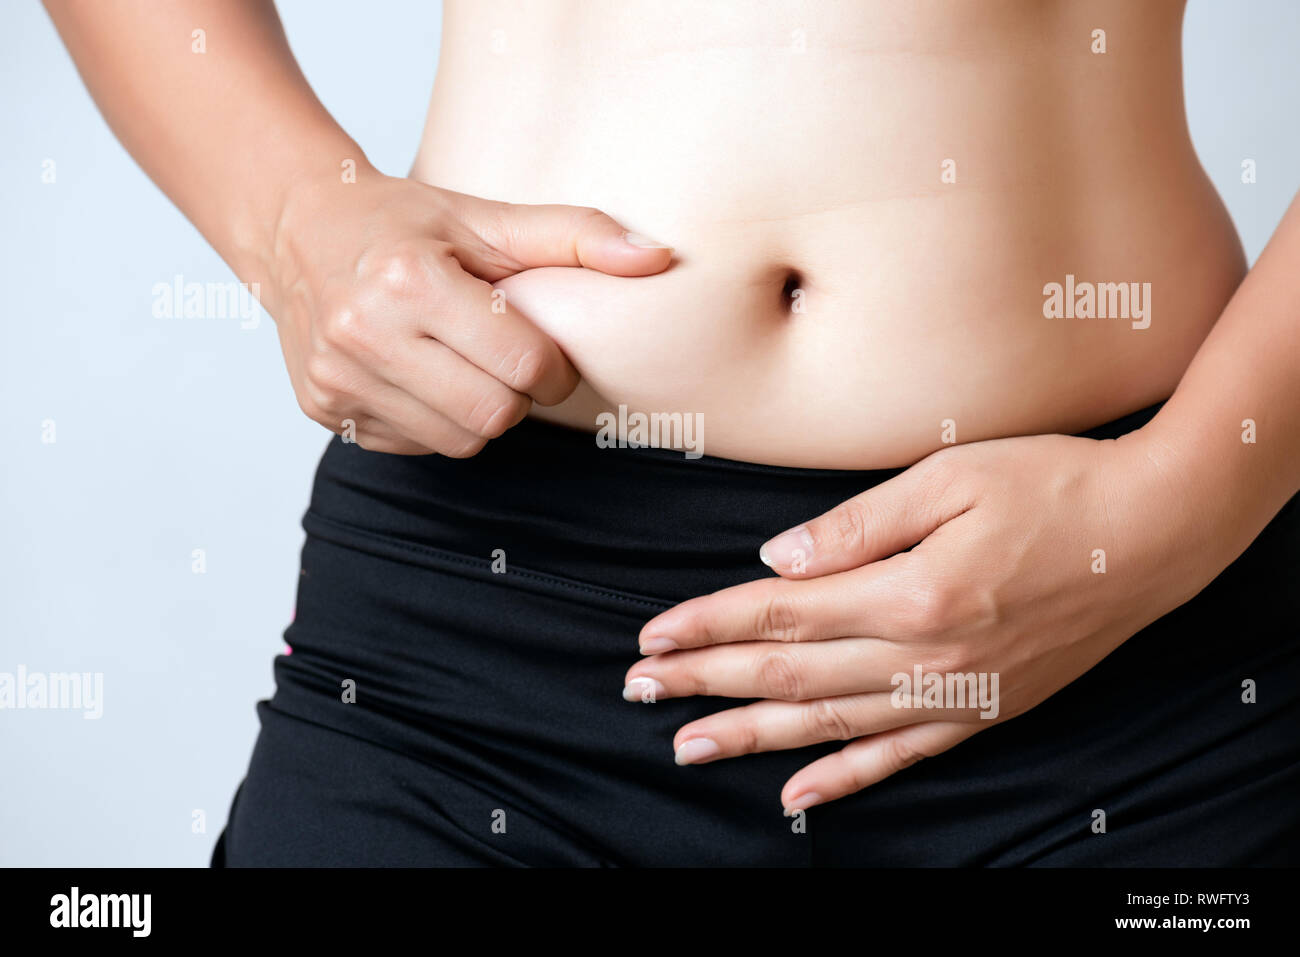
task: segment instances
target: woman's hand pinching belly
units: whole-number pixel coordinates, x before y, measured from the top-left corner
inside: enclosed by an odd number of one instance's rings
[[[1184,493],[1175,457],[1138,431],[1111,442],[1056,435],[991,440],[941,450],[885,483],[766,543],[761,554],[781,577],[755,581],[684,602],[648,622],[639,635],[644,658],[627,671],[625,697],[636,702],[694,695],[763,699],[686,724],[673,738],[678,764],[688,764],[847,739],[848,746],[799,770],[780,794],[787,813],[855,793],[927,756],[937,755],[987,727],[1023,714],[1083,674],[1141,628],[1194,596],[1232,560],[1213,544],[1219,536]]]
[[[405,454],[440,453],[456,457],[471,456],[526,415],[534,402],[550,406],[567,398],[579,377],[561,347],[492,288],[492,282],[540,265],[579,266],[620,276],[645,276],[665,269],[673,253],[666,247],[643,244],[602,212],[579,207],[515,205],[490,201],[367,170],[352,183],[305,184],[285,204],[262,301],[275,319],[289,375],[300,406],[311,419],[371,450]]]

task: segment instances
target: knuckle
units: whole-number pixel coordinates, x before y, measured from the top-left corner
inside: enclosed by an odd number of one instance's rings
[[[320,393],[312,398],[312,403],[316,412],[315,419],[333,431],[339,431],[344,415],[344,404],[341,397],[325,393]]]
[[[734,641],[733,627],[723,617],[708,611],[702,612],[697,609],[682,620],[682,627],[685,633],[697,635],[699,644],[708,645],[719,645]]]
[[[427,281],[430,275],[431,257],[428,251],[409,244],[404,244],[387,250],[374,258],[372,265],[373,272],[370,280],[387,291],[398,294],[402,294]]]
[[[546,366],[546,359],[541,349],[534,347],[522,347],[509,353],[503,358],[500,368],[504,382],[517,392],[530,393],[538,388],[544,377]]]
[[[762,652],[757,662],[757,683],[763,697],[785,700],[802,700],[803,681],[796,657],[784,649]]]
[[[786,642],[797,641],[799,634],[799,624],[793,603],[788,596],[777,591],[767,597],[760,608],[755,627],[759,639]]]
[[[834,540],[834,547],[843,552],[852,554],[863,551],[867,546],[870,525],[868,507],[862,502],[851,500],[842,504],[834,511],[830,525]]]
[[[747,720],[741,723],[735,730],[735,737],[734,744],[737,754],[750,754],[757,753],[760,749],[760,739],[756,723]]]
[[[898,769],[903,769],[918,762],[927,755],[915,746],[906,735],[896,735],[886,739],[884,744],[885,756],[889,766]]]
[[[972,642],[960,641],[946,641],[942,649],[937,651],[931,656],[933,660],[926,666],[925,671],[959,675],[972,671],[979,660],[976,647]]]
[[[341,398],[348,392],[349,378],[345,365],[335,357],[325,352],[315,352],[306,359],[304,366],[305,383],[311,399],[318,408],[327,413],[332,413],[338,410]]]
[[[847,720],[840,709],[832,699],[819,699],[811,704],[804,712],[807,731],[817,740],[846,740],[854,736]]]
[[[513,393],[488,393],[478,400],[469,416],[467,426],[474,434],[487,439],[499,437],[520,419],[528,410],[529,401],[523,396]]]
[[[571,219],[570,223],[573,230],[579,230],[583,227],[607,219],[606,214],[598,208],[587,206],[572,206],[570,210]]]
[[[926,484],[937,494],[947,490],[954,486],[960,475],[958,446],[948,446],[931,454],[924,462],[923,478]]]
[[[468,438],[455,440],[446,444],[441,453],[449,458],[463,459],[470,458],[479,453],[486,445],[487,439],[480,436],[473,436]]]
[[[1007,602],[997,585],[984,585],[973,589],[970,598],[970,619],[988,629],[1005,624],[1007,617]]]
[[[498,249],[509,250],[517,249],[526,239],[531,228],[532,219],[529,215],[529,204],[502,202],[491,207],[483,224],[491,246]]]
[[[906,615],[908,628],[917,635],[928,636],[938,635],[950,627],[953,621],[955,599],[952,590],[945,585],[933,583],[916,587],[910,597]]]
[[[373,343],[374,331],[371,324],[357,308],[350,306],[341,306],[330,309],[325,315],[322,322],[321,336],[325,343],[334,348],[345,350],[361,350],[369,348]]]

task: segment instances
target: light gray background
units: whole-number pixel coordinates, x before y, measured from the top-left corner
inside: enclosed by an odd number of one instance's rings
[[[234,278],[205,242],[134,165],[100,119],[43,10],[34,2],[6,4],[0,36],[0,267],[6,306],[0,360],[0,671],[103,672],[104,717],[94,722],[68,711],[0,711],[0,865],[205,865],[257,733],[254,703],[272,692],[271,664],[292,611],[302,535],[298,524],[327,435],[297,411],[269,318],[250,331],[232,319],[155,319],[152,288],[179,273],[191,281],[224,282]],[[1228,204],[1253,262],[1300,183],[1300,94],[1295,51],[1300,42],[1300,5],[1291,0],[1192,0],[1186,19],[1185,64],[1190,125],[1203,162]],[[435,69],[441,5],[410,0],[287,0],[279,5],[294,49],[322,100],[383,171],[403,175],[413,158]],[[1241,159],[1258,163],[1258,184],[1240,183]],[[207,573],[191,573],[191,552],[206,550]],[[56,183],[41,183],[42,163],[55,160]],[[43,421],[55,420],[56,442],[41,442]],[[206,833],[191,830],[194,810],[206,813]]]

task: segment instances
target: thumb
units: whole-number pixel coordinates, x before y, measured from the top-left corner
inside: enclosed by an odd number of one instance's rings
[[[760,549],[760,559],[786,578],[810,578],[843,571],[886,558],[917,544],[938,528],[966,510],[971,503],[957,490],[951,468],[934,466],[934,455],[900,474],[814,518],[769,540]]]
[[[618,276],[646,276],[664,271],[672,257],[673,248],[630,231],[598,209],[564,205],[536,205],[501,203],[466,196],[463,221],[479,241],[457,251],[469,257],[461,265],[491,282],[523,270],[545,266],[583,267]]]

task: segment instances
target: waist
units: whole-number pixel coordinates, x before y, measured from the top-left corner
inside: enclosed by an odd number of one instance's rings
[[[1093,268],[1002,263],[982,277],[940,255],[924,266],[902,262],[911,254],[894,250],[892,259],[856,276],[844,264],[778,259],[759,264],[745,258],[685,261],[659,276],[631,279],[568,268],[531,269],[496,283],[512,304],[562,346],[583,378],[578,390],[557,408],[533,407],[533,417],[591,432],[638,417],[695,422],[695,451],[753,463],[832,469],[877,469],[908,466],[946,444],[1029,434],[1079,432],[1169,397],[1242,275],[1230,256],[1211,263],[1199,252],[1187,260],[1133,267],[1110,261]]]
[[[705,424],[705,449],[717,456],[766,464],[835,469],[899,467],[913,463],[953,439],[967,441],[1046,432],[1076,433],[1168,397],[1245,273],[1244,256],[1223,204],[1198,168],[1152,182],[1004,186],[939,186],[922,196],[861,198],[862,190],[840,181],[821,208],[789,207],[789,195],[820,174],[806,168],[788,190],[725,187],[734,208],[725,216],[687,212],[692,197],[655,180],[621,184],[608,204],[587,188],[512,190],[506,172],[475,183],[480,196],[599,205],[630,227],[675,247],[676,259],[664,273],[647,278],[614,277],[587,269],[545,267],[526,270],[495,283],[508,301],[561,345],[582,376],[582,386],[565,404],[535,416],[595,432],[598,416],[620,410],[697,417]],[[463,188],[466,183],[428,171],[429,181]]]
[[[305,527],[315,537],[386,556],[489,579],[499,574],[526,588],[529,575],[548,586],[582,590],[586,598],[603,592],[613,601],[673,602],[771,574],[758,560],[757,548],[768,538],[900,473],[901,469],[837,470],[759,465],[708,455],[695,458],[659,447],[602,448],[588,433],[527,419],[469,459],[372,453],[336,438],[329,444],[318,470]],[[1084,433],[1093,439],[1115,438],[1144,425],[1159,409],[1154,405]]]
[[[1181,83],[1180,4],[1104,3],[1110,30],[1145,39],[1095,52],[1087,42],[1099,10],[1063,2],[1008,4],[993,10],[916,3],[796,4],[671,4],[448,4],[436,85],[412,177],[465,193],[518,203],[563,203],[599,207],[631,229],[675,246],[678,261],[664,275],[631,280],[575,269],[531,269],[497,284],[512,302],[566,349],[585,380],[572,401],[538,416],[591,431],[602,411],[702,415],[709,451],[729,458],[780,465],[843,469],[905,466],[939,447],[949,420],[962,441],[1026,433],[1079,431],[1167,397],[1244,273],[1244,258],[1229,218],[1197,159],[1186,127]]]

